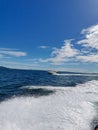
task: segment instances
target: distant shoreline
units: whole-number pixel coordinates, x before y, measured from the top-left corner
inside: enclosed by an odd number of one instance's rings
[[[50,70],[42,70],[38,69],[40,70],[32,69],[24,69],[12,68],[7,67],[3,66],[0,66],[0,71],[1,69],[4,70],[2,69],[13,70],[18,70],[31,71],[47,71],[48,72]],[[66,73],[79,74],[98,74],[98,73],[92,72],[77,72],[73,71],[75,72],[71,71],[73,72],[69,71],[55,71],[57,72]]]

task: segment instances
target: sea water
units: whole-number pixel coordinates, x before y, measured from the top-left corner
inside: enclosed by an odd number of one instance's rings
[[[46,71],[41,71],[23,70],[5,69],[1,69],[0,72],[0,130],[93,130],[96,125],[97,123],[98,125],[98,75],[96,74],[90,74],[72,73],[66,72],[55,75],[51,75]]]

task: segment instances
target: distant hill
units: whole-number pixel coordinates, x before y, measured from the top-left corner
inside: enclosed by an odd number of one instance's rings
[[[6,69],[10,69],[9,68],[1,66],[0,65],[0,70]]]

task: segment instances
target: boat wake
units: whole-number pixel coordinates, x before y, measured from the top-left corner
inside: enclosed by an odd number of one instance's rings
[[[64,76],[93,76],[91,77],[96,76],[98,76],[98,74],[80,74],[82,73],[76,74],[72,73],[68,74],[63,74],[55,73],[52,75]]]
[[[93,80],[83,84],[78,85],[75,87],[65,87],[67,88],[61,87],[55,87],[49,86],[45,87],[41,86],[38,88],[41,88],[54,91],[56,92],[50,95],[46,95],[37,97],[31,96],[21,97],[17,97],[0,103],[0,130],[92,130],[95,117],[96,117],[96,121],[97,120],[98,90],[98,81]],[[22,89],[26,89],[26,88],[30,90],[37,88],[33,86],[27,86],[25,87],[20,88]]]

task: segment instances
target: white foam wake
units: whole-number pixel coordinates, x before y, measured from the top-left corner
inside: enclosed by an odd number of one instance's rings
[[[91,128],[91,123],[93,119],[96,115],[96,111],[95,107],[94,102],[98,102],[98,81],[91,81],[82,85],[77,85],[77,87],[69,88],[61,88],[47,87],[47,89],[55,89],[56,92],[54,94],[47,96],[42,96],[37,98],[31,97],[27,97],[15,98],[1,103],[0,106],[0,130],[90,130]]]
[[[56,73],[52,75],[64,76],[89,76],[93,77],[94,76],[98,76],[98,74],[81,74],[83,73],[76,74],[72,73],[68,74],[62,74]]]

